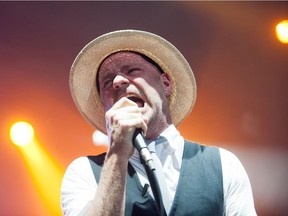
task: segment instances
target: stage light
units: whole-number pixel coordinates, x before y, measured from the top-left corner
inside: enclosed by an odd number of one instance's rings
[[[288,44],[288,20],[284,20],[280,22],[276,25],[276,35],[279,41],[283,43]]]
[[[39,196],[45,205],[52,215],[62,215],[60,205],[60,190],[63,174],[64,176],[64,170],[57,162],[41,144],[38,140],[33,128],[29,123],[23,121],[19,121],[12,125],[10,129],[10,138],[13,143],[18,146],[20,152],[26,165],[37,192],[39,193]]]
[[[10,130],[10,138],[13,143],[18,146],[24,146],[29,144],[33,142],[34,136],[34,131],[33,127],[29,123],[22,121],[18,122],[15,122],[17,123],[13,124]]]

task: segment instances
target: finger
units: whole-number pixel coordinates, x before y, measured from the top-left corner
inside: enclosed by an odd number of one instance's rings
[[[123,97],[114,104],[111,109],[114,110],[112,109],[116,109],[124,107],[131,106],[138,107],[136,103],[131,100],[127,99],[129,98]]]
[[[106,114],[107,129],[120,131],[120,133],[124,136],[129,135],[127,136],[132,136],[136,128],[140,128],[143,132],[145,136],[146,135],[147,127],[146,120],[140,112],[119,112],[119,108],[118,110],[113,110],[108,113],[108,111]],[[126,109],[130,109],[132,108],[128,108]]]
[[[142,116],[143,118],[143,124],[141,128],[144,136],[145,138],[147,133],[148,128],[147,124],[148,120],[148,118],[144,116]]]
[[[125,113],[121,112],[112,112],[110,113],[112,114],[107,117],[110,123],[110,125],[117,125],[121,127],[131,127],[142,128],[142,124],[143,125],[146,125],[145,119],[144,118],[141,113],[133,112],[129,112]],[[143,130],[146,130],[145,126],[143,128]]]
[[[105,115],[106,117],[106,122],[108,119],[108,122],[115,122],[115,120],[119,119],[128,118],[126,119],[132,118],[128,115],[137,115],[140,119],[140,117],[143,118],[142,114],[138,107],[132,106],[129,106],[125,107],[121,107],[117,109],[111,109],[107,111]]]

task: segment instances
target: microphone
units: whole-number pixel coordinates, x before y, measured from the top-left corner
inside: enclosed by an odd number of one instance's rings
[[[138,150],[140,157],[142,160],[147,166],[150,170],[150,171],[154,171],[155,169],[154,163],[149,150],[148,149],[142,132],[141,129],[137,128],[134,133],[132,140],[132,142],[135,148]]]

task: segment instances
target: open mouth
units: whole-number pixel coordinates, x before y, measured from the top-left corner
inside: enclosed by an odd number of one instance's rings
[[[144,101],[142,99],[135,95],[130,95],[126,96],[128,99],[136,103],[140,109],[141,108],[144,107]]]

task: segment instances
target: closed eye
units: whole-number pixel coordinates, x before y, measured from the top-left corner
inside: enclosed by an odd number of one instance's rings
[[[102,87],[104,89],[106,89],[111,87],[112,85],[112,79],[107,79],[103,82]]]
[[[141,72],[142,71],[138,68],[133,68],[129,70],[128,70],[127,74],[131,75],[135,75]]]

